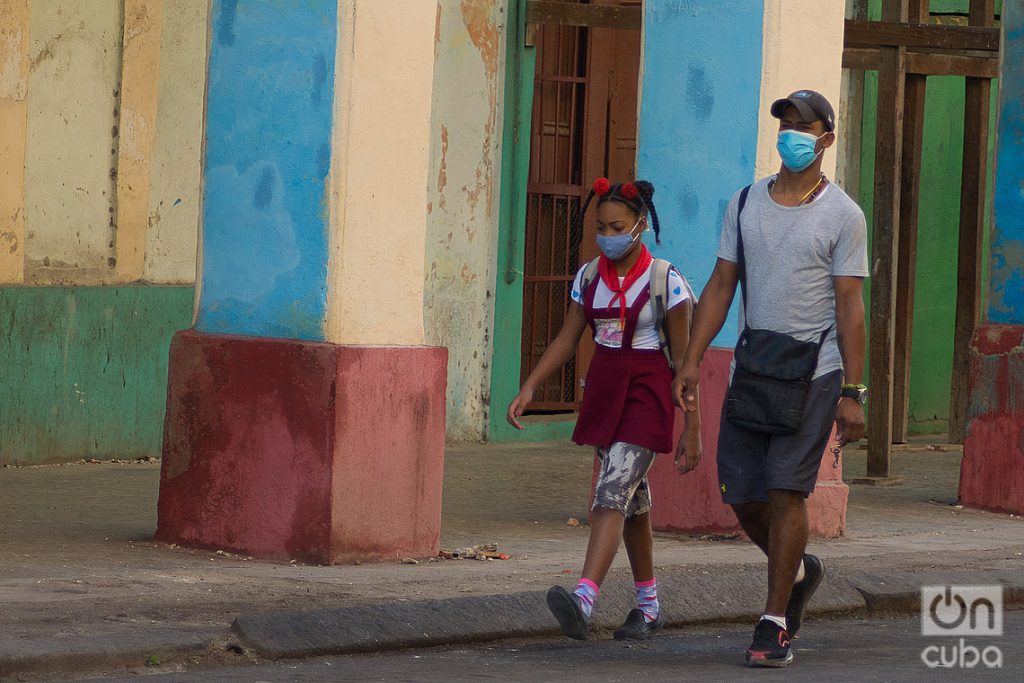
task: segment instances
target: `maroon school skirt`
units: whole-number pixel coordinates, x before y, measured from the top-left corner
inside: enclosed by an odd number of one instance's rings
[[[660,453],[671,452],[673,448],[672,436],[675,409],[671,394],[672,372],[662,351],[650,349],[613,349],[598,344],[587,374],[582,404],[572,440],[578,444],[605,447],[620,441],[651,449]]]

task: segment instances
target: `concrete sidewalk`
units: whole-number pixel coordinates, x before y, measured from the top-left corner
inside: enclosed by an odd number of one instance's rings
[[[168,670],[185,666],[212,666],[264,656],[296,656],[555,633],[542,593],[551,583],[573,583],[581,564],[589,529],[566,525],[570,517],[585,521],[591,462],[588,451],[568,444],[519,446],[475,445],[448,448],[442,546],[449,549],[493,542],[513,559],[505,561],[454,560],[325,567],[267,563],[224,554],[152,544],[159,469],[154,463],[93,464],[0,470],[4,522],[0,533],[0,679],[22,680],[139,669]],[[955,503],[960,452],[921,447],[896,454],[896,467],[908,483],[892,488],[852,487],[846,538],[813,543],[813,550],[826,560],[830,574],[811,606],[816,612],[914,608],[919,585],[939,583],[1004,583],[1008,600],[1024,600],[1024,528],[1019,517],[958,508]],[[752,545],[736,538],[658,537],[655,548],[664,605],[672,625],[752,618],[764,604],[764,559]],[[630,606],[629,567],[622,553],[601,596],[597,624],[604,629],[618,624]],[[864,472],[863,452],[844,455],[847,478]]]

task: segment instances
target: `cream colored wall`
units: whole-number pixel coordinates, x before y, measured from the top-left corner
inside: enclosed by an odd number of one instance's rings
[[[839,114],[840,106],[845,10],[845,0],[766,0],[763,34],[764,43],[756,166],[756,177],[761,178],[777,172],[781,162],[775,147],[779,121],[771,116],[769,109],[773,101],[799,89],[811,89],[823,93]],[[825,154],[822,170],[830,177],[834,177],[836,168],[836,146]],[[846,131],[837,126],[837,136],[846,135]]]
[[[501,98],[503,79],[502,56],[505,42],[504,3],[494,0],[441,0],[437,31],[429,178],[424,313],[427,343],[449,347],[447,431],[449,440],[482,439],[486,428],[490,375],[491,335],[493,327],[493,289],[498,229],[498,196],[500,185]]]
[[[31,4],[31,72],[28,88],[29,115],[26,161],[26,276],[29,282],[52,284],[92,284],[108,279],[113,264],[116,163],[118,140],[117,117],[122,31],[121,3],[117,0],[96,0],[89,2],[58,2],[34,0]]]
[[[427,190],[436,7],[434,2],[381,2],[377,0],[339,0],[339,33],[335,72],[335,98],[330,185],[331,254],[329,263],[326,341],[348,344],[415,345],[425,343],[423,316]]]
[[[24,232],[16,248],[0,255],[0,283],[50,285],[95,285],[145,281],[163,284],[190,284],[195,281],[203,102],[206,70],[207,3],[188,0],[13,0],[0,3],[0,152],[0,212],[14,215],[21,204],[24,224],[1,234]],[[18,60],[10,60],[19,39],[26,52],[22,70],[28,77],[18,81]],[[24,145],[23,163],[17,163],[18,144]],[[19,105],[26,112],[23,125],[18,127]],[[17,175],[24,172],[24,189],[18,188]]]
[[[143,279],[150,282],[178,284],[190,284],[195,281],[200,199],[202,139],[209,12],[207,3],[194,0],[165,0],[160,59],[159,94],[156,125],[156,136],[153,147]]]
[[[25,150],[27,119],[27,101],[29,68],[30,16],[28,0],[5,0],[0,6],[0,284],[19,283],[23,280],[25,208]]]

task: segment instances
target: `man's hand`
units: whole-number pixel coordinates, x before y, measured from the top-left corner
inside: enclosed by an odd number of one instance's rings
[[[685,474],[695,469],[701,460],[702,454],[702,447],[699,428],[688,428],[685,429],[678,442],[674,459],[674,463],[679,474]]]
[[[675,375],[672,385],[674,400],[677,406],[688,413],[694,413],[698,411],[698,406],[696,390],[700,379],[699,366],[692,364],[684,364]]]
[[[507,410],[506,419],[512,426],[519,430],[525,430],[524,426],[519,422],[518,418],[521,417],[526,408],[533,399],[533,391],[529,389],[523,388],[515,398],[510,403]]]
[[[865,419],[863,407],[854,399],[845,397],[840,399],[838,406],[836,417],[837,435],[841,446],[858,441],[864,436],[865,428]]]

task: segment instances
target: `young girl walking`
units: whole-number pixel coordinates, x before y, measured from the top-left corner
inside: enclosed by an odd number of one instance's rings
[[[597,346],[587,375],[582,403],[573,439],[576,443],[594,446],[601,464],[593,495],[590,538],[580,580],[572,592],[556,585],[547,592],[547,604],[567,637],[586,640],[595,601],[622,539],[627,551],[636,588],[637,604],[614,635],[617,640],[646,638],[663,626],[653,565],[653,536],[650,518],[651,500],[647,475],[657,452],[671,452],[674,415],[671,365],[680,368],[688,345],[690,317],[695,298],[688,284],[673,266],[653,258],[640,238],[649,225],[659,239],[660,228],[653,201],[654,187],[647,181],[611,184],[606,178],[596,179],[575,221],[580,222],[593,198],[597,198],[597,245],[603,255],[579,269],[573,284],[569,309],[562,327],[507,409],[507,421],[522,431],[519,419],[546,377],[573,357],[584,329],[589,325]],[[675,463],[680,475],[695,468],[701,457],[699,412],[686,413],[686,427],[675,450]]]

